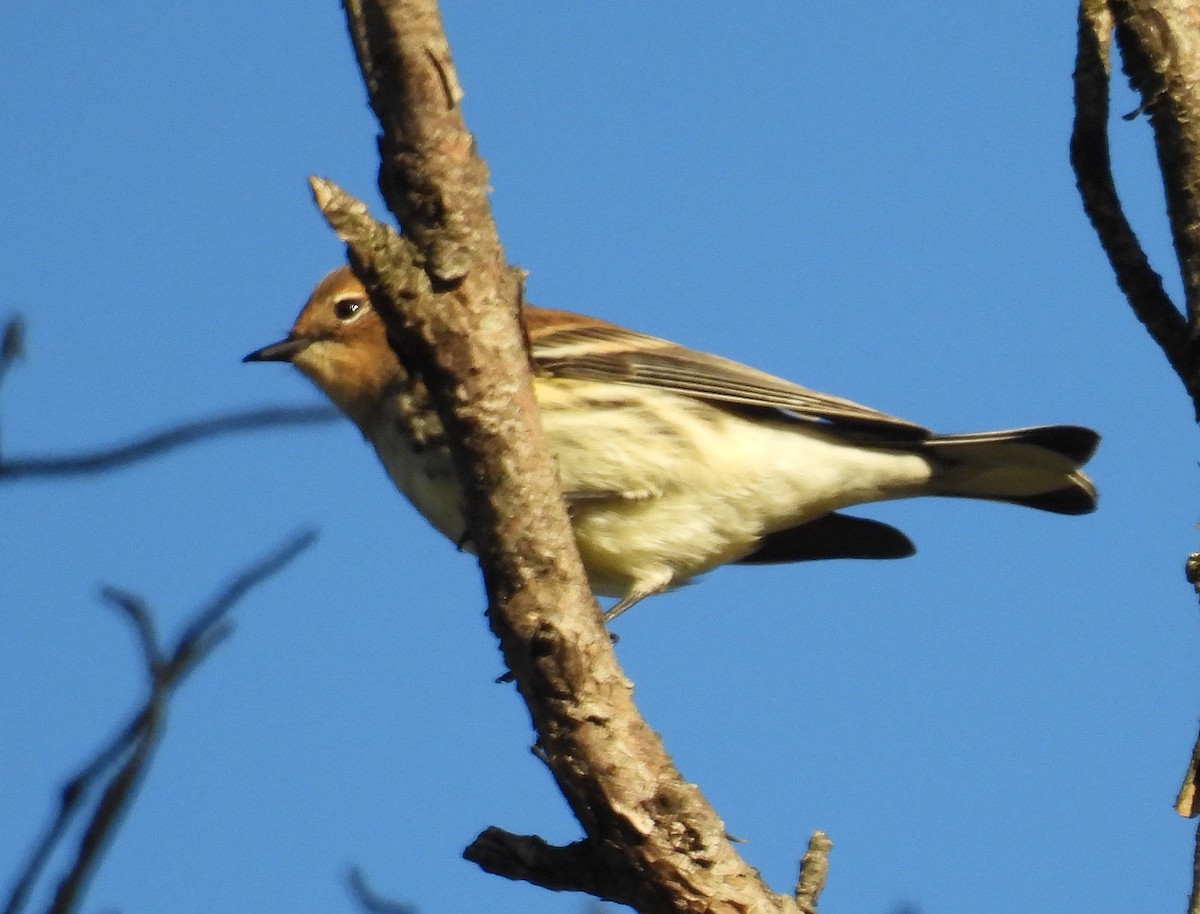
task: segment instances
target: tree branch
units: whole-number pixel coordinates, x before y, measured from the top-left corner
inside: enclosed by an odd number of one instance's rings
[[[1110,7],[1116,20],[1116,32],[1125,71],[1133,88],[1142,95],[1142,108],[1149,114],[1162,178],[1169,222],[1185,294],[1187,320],[1193,342],[1200,323],[1200,117],[1200,26],[1194,0],[1112,0]]]
[[[1137,316],[1185,385],[1200,418],[1200,388],[1194,378],[1188,353],[1189,330],[1185,318],[1166,293],[1160,276],[1151,266],[1125,214],[1113,178],[1108,139],[1110,57],[1113,16],[1105,0],[1081,0],[1075,73],[1075,114],[1070,146],[1071,160],[1084,208],[1108,257],[1119,286]]]
[[[828,872],[828,855],[833,846],[832,842],[824,832],[815,831],[810,838],[808,849],[801,861],[794,896],[800,909],[805,912],[815,912],[818,899],[824,888]]]
[[[0,482],[33,477],[56,477],[97,473],[118,468],[210,438],[246,431],[268,428],[325,423],[341,420],[340,413],[330,405],[292,407],[261,407],[179,424],[123,443],[73,455],[39,456],[10,459],[0,456]],[[24,354],[24,320],[19,314],[7,320],[0,336],[0,387],[9,372]]]
[[[1194,413],[1200,421],[1200,23],[1193,0],[1081,0],[1075,83],[1076,114],[1071,144],[1071,157],[1083,203],[1131,307],[1165,355],[1192,400]],[[1186,302],[1184,314],[1171,303],[1123,213],[1112,176],[1107,133],[1110,73],[1110,37],[1115,27],[1129,83],[1142,95],[1142,103],[1134,114],[1149,113],[1165,194],[1169,221]],[[1197,794],[1197,771],[1200,766],[1200,740],[1198,736],[1174,807],[1180,815],[1195,816],[1200,810]],[[1188,912],[1200,914],[1200,832],[1198,828],[1193,856],[1193,882]],[[1200,593],[1200,556],[1193,554],[1187,562],[1187,578]]]
[[[489,597],[488,617],[538,734],[538,748],[588,838],[571,852],[539,844],[543,864],[557,858],[558,865],[504,873],[555,888],[571,888],[632,905],[643,912],[759,912],[797,910],[793,899],[773,893],[731,848],[721,822],[695,786],[682,781],[654,732],[639,717],[583,574],[551,462],[544,449],[518,321],[519,281],[505,262],[486,200],[486,169],[461,118],[459,86],[434,0],[344,0],[350,31],[370,101],[382,126],[380,188],[403,230],[403,237],[369,219],[365,207],[326,181],[313,181],[317,204],[349,249],[349,261],[368,289],[403,361],[422,377],[448,432]],[[587,873],[566,864],[583,847],[590,857]]]
[[[381,895],[368,884],[364,874],[357,866],[350,870],[347,878],[347,882],[352,895],[362,910],[371,914],[419,914],[414,907]]]
[[[334,408],[326,406],[263,407],[180,424],[122,443],[75,455],[0,458],[0,482],[33,477],[58,477],[96,473],[116,469],[210,438],[247,431],[269,428],[328,423],[340,420],[340,415]]]
[[[117,607],[134,626],[141,647],[150,687],[144,704],[121,729],[62,789],[58,813],[35,846],[10,895],[2,914],[17,914],[22,910],[54,850],[62,843],[67,828],[98,786],[101,793],[83,833],[74,859],[59,883],[48,914],[65,914],[74,910],[118,823],[132,802],[163,731],[167,706],[173,691],[229,630],[225,617],[236,601],[254,586],[279,571],[315,540],[315,532],[305,530],[231,579],[212,601],[196,613],[168,655],[159,645],[148,610],[140,598],[112,588],[104,588],[102,596]]]
[[[618,883],[595,846],[586,840],[563,846],[553,846],[537,835],[519,835],[489,826],[464,851],[464,859],[474,862],[485,871],[511,880],[524,881],[555,891],[582,891],[612,902],[637,906],[637,887]]]

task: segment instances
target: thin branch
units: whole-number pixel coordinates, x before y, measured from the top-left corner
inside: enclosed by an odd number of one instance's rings
[[[1189,896],[1187,914],[1200,914],[1200,823],[1198,821],[1193,857],[1192,887]]]
[[[488,827],[464,851],[463,858],[474,863],[486,872],[516,881],[524,881],[555,891],[575,891],[584,892],[607,901],[634,906],[639,894],[635,886],[618,884],[593,844],[586,840],[563,846],[552,845],[537,835],[519,835],[494,827]]]
[[[115,773],[103,786],[99,800],[81,838],[74,862],[60,881],[47,914],[67,914],[74,910],[86,886],[99,864],[103,853],[142,781],[163,730],[166,695],[165,688],[154,687],[142,714],[142,724],[133,734],[133,739],[123,762]]]
[[[1178,792],[1174,808],[1179,815],[1187,818],[1191,818],[1200,815],[1200,793],[1198,793],[1198,774],[1200,774],[1200,734],[1194,744],[1186,772]]]
[[[268,428],[327,423],[340,420],[339,413],[333,407],[323,405],[296,407],[261,407],[179,424],[126,442],[74,455],[40,456],[6,459],[0,456],[0,481],[32,477],[57,477],[96,473],[118,468],[213,437],[229,434]],[[19,314],[8,320],[0,337],[0,385],[14,364],[24,355],[24,320]]]
[[[1160,275],[1154,270],[1125,214],[1113,178],[1108,136],[1111,39],[1114,18],[1104,0],[1081,0],[1079,11],[1077,55],[1074,74],[1075,112],[1070,147],[1071,160],[1083,205],[1112,267],[1119,286],[1135,314],[1158,345],[1200,408],[1200,402],[1190,380],[1191,373],[1187,356],[1188,328],[1185,318],[1166,292]]]
[[[225,616],[244,595],[259,584],[276,574],[316,541],[317,533],[312,529],[305,529],[296,534],[270,554],[237,574],[227,582],[205,608],[199,611],[181,634],[167,667],[168,674],[176,681],[214,644],[214,632],[220,631]]]
[[[1200,421],[1200,91],[1200,34],[1193,0],[1081,0],[1075,84],[1076,115],[1071,144],[1072,160],[1084,205],[1131,307],[1166,356],[1192,400],[1195,415]],[[1151,268],[1123,212],[1113,182],[1107,135],[1109,100],[1111,37],[1115,29],[1126,74],[1142,98],[1137,114],[1147,113],[1151,121],[1175,250],[1186,301],[1186,316],[1168,299],[1159,276]],[[1180,815],[1193,816],[1200,812],[1197,791],[1197,773],[1200,768],[1200,740],[1198,736],[1174,807]],[[1198,829],[1193,862],[1193,881],[1188,911],[1200,914],[1200,833]],[[1200,556],[1193,554],[1186,563],[1188,580],[1200,593]]]
[[[1198,779],[1200,779],[1200,734],[1194,744],[1186,772],[1176,798],[1175,809],[1179,815],[1190,818],[1200,815],[1200,791],[1198,791]],[[1191,554],[1185,564],[1185,576],[1199,597],[1200,595],[1200,552]],[[1195,884],[1193,893],[1200,892],[1200,884]],[[1200,855],[1200,843],[1196,852]],[[1198,842],[1200,842],[1200,833],[1198,833]]]
[[[1198,793],[1198,774],[1200,774],[1200,735],[1198,735],[1193,747],[1188,766],[1175,803],[1175,810],[1181,816],[1194,818],[1200,815],[1200,793]],[[1192,887],[1189,897],[1188,914],[1200,914],[1200,819],[1198,819],[1193,855],[1193,864]],[[1192,553],[1184,566],[1187,579],[1200,596],[1200,553]]]
[[[1109,0],[1125,72],[1133,88],[1140,93],[1152,127],[1173,243],[1186,302],[1185,310],[1194,341],[1200,322],[1200,190],[1197,186],[1197,173],[1200,168],[1200,93],[1200,29],[1194,0]]]
[[[0,383],[2,383],[7,374],[24,353],[25,322],[23,317],[19,314],[11,317],[6,321],[3,331],[0,335]]]
[[[32,477],[57,477],[95,473],[124,467],[136,462],[210,438],[236,433],[271,428],[330,423],[341,418],[334,408],[325,406],[271,407],[258,408],[181,424],[126,442],[75,455],[26,457],[0,460],[0,482]]]
[[[7,374],[24,353],[24,318],[18,314],[8,319],[0,336],[0,387],[2,387]]]
[[[156,630],[150,611],[142,598],[111,586],[106,586],[101,589],[101,596],[121,610],[132,623],[138,636],[143,655],[143,662],[153,681],[160,675],[164,660],[159,648]]]
[[[100,792],[70,868],[61,879],[49,912],[63,914],[73,910],[123,815],[130,806],[162,734],[168,702],[175,687],[202,660],[228,629],[225,617],[232,605],[251,588],[276,573],[315,540],[314,531],[303,531],[232,578],[214,599],[197,611],[168,658],[156,639],[148,610],[140,598],[109,587],[102,592],[105,598],[116,605],[136,629],[148,675],[149,692],[143,705],[118,732],[63,786],[57,814],[35,846],[9,897],[2,914],[20,914],[52,854],[60,845],[71,822],[82,810],[89,797],[98,787]]]
[[[367,883],[365,876],[360,868],[354,866],[348,874],[347,881],[353,897],[362,909],[370,914],[417,914],[416,909],[411,906],[384,896],[380,894]]]

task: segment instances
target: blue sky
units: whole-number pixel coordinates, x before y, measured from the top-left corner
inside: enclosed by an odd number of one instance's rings
[[[1070,4],[1021,3],[1006,17],[972,4],[645,4],[446,3],[443,11],[509,260],[527,269],[532,302],[589,312],[730,357],[949,432],[1068,421],[1098,428],[1105,440],[1090,469],[1103,495],[1098,514],[1070,519],[1005,506],[932,500],[875,506],[861,513],[901,526],[920,550],[908,561],[726,569],[622,617],[618,650],[644,714],[774,888],[789,891],[809,832],[820,827],[835,840],[823,910],[889,913],[908,903],[923,913],[1096,910],[1127,896],[1149,911],[1183,908],[1193,830],[1170,809],[1195,734],[1197,609],[1181,568],[1197,543],[1196,438],[1183,391],[1122,300],[1079,204],[1067,158],[1075,19]],[[236,608],[237,630],[179,692],[155,766],[93,885],[89,911],[353,911],[341,880],[350,865],[422,911],[582,911],[586,901],[488,877],[458,855],[487,824],[570,842],[579,832],[530,747],[532,733],[484,623],[479,574],[395,493],[351,425],[227,438],[108,476],[3,486],[0,576],[0,873],[7,884],[66,778],[136,703],[143,689],[133,637],[94,594],[106,582],[143,594],[169,633],[231,573],[304,524],[321,528],[318,545]],[[0,160],[6,217],[0,230],[0,315],[25,314],[29,353],[0,391],[0,442],[9,456],[89,448],[184,419],[257,404],[317,402],[314,390],[285,366],[241,365],[241,355],[282,335],[316,279],[343,256],[311,204],[304,177],[324,174],[376,205],[374,132],[337,4],[8,4],[0,14]],[[1114,124],[1120,184],[1141,237],[1174,290],[1174,268],[1146,121]],[[1137,107],[1122,88],[1117,113]]]

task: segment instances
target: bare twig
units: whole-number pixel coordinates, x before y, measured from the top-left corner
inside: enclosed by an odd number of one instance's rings
[[[826,834],[818,830],[813,832],[806,852],[800,862],[798,878],[794,893],[795,900],[800,909],[808,914],[816,914],[816,907],[820,895],[824,888],[828,873],[828,856],[833,844]]]
[[[1174,808],[1179,815],[1190,818],[1200,815],[1200,794],[1198,794],[1198,774],[1200,774],[1200,736],[1198,736],[1193,748],[1186,772],[1177,795]]]
[[[1200,151],[1200,101],[1195,88],[1200,80],[1200,31],[1196,24],[1194,6],[1189,0],[1081,0],[1075,79],[1075,118],[1070,152],[1084,206],[1131,308],[1163,352],[1192,400],[1195,414],[1200,420]],[[1148,114],[1153,129],[1177,263],[1184,291],[1185,307],[1179,307],[1167,296],[1160,276],[1152,269],[1123,211],[1113,180],[1108,144],[1108,128],[1111,37],[1115,30],[1130,83],[1143,96],[1139,111]]]
[[[33,477],[58,477],[94,473],[125,467],[133,463],[213,437],[247,431],[271,428],[329,423],[341,418],[334,408],[326,406],[298,407],[267,407],[253,409],[181,424],[127,442],[73,455],[0,459],[0,482]]]
[[[263,558],[235,576],[216,597],[197,612],[168,655],[157,642],[148,610],[138,597],[107,587],[102,595],[121,610],[136,628],[148,674],[149,692],[144,704],[106,745],[62,788],[58,812],[33,850],[6,903],[3,914],[18,914],[24,907],[52,852],[60,845],[72,820],[81,812],[93,790],[101,790],[71,866],[60,881],[49,910],[53,914],[66,914],[74,909],[122,815],[130,805],[164,729],[166,707],[173,690],[229,629],[224,618],[234,603],[251,588],[277,572],[316,539],[314,531],[303,531]]]
[[[2,387],[7,374],[24,353],[24,318],[18,314],[8,319],[0,336],[0,387]]]
[[[384,896],[375,891],[366,881],[365,876],[360,868],[355,867],[350,870],[347,878],[348,884],[353,896],[361,908],[369,914],[416,914],[416,909],[411,906]]]
[[[1153,132],[1174,250],[1185,297],[1187,321],[1195,339],[1195,331],[1200,325],[1200,193],[1196,178],[1200,165],[1200,97],[1196,91],[1200,75],[1200,25],[1194,0],[1110,0],[1125,72],[1133,89],[1139,92]],[[1195,379],[1190,379],[1189,389],[1194,389]]]
[[[1189,896],[1187,914],[1200,914],[1200,822],[1198,822],[1193,857],[1192,887]]]
[[[141,724],[132,734],[132,739],[117,770],[104,785],[91,817],[85,828],[73,863],[60,881],[51,904],[47,914],[66,914],[74,910],[88,881],[98,866],[108,841],[135,794],[161,736],[164,720],[166,692],[154,688],[141,714]]]
[[[151,675],[152,680],[158,676],[165,660],[161,654],[156,631],[150,611],[142,598],[111,586],[106,586],[101,589],[101,596],[122,611],[130,620],[138,635],[143,654],[143,659],[146,669]]]
[[[24,353],[24,319],[20,314],[12,316],[8,319],[0,336],[0,383],[4,379],[7,373],[15,363]]]
[[[487,872],[513,880],[524,881],[556,891],[564,890],[585,892],[612,902],[636,905],[638,894],[636,886],[619,883],[604,863],[603,858],[592,843],[586,840],[563,846],[553,846],[537,835],[517,835],[495,827],[488,827],[465,849],[463,857]]]
[[[1200,779],[1200,735],[1193,747],[1187,770],[1176,799],[1175,810],[1181,816],[1194,818],[1200,815],[1200,792],[1198,792],[1198,779]],[[1187,910],[1188,914],[1200,914],[1200,820],[1198,820],[1193,855],[1193,869],[1192,886]],[[1193,553],[1187,561],[1185,567],[1187,579],[1200,596],[1200,553]]]
[[[40,456],[6,459],[0,455],[0,482],[24,478],[57,477],[95,473],[115,469],[213,437],[258,429],[333,422],[340,418],[334,407],[322,405],[294,407],[261,407],[179,424],[126,442],[72,455]],[[13,365],[24,355],[24,320],[19,314],[7,320],[0,337],[0,386]]]
[[[1198,792],[1198,778],[1200,778],[1200,734],[1194,744],[1187,769],[1175,802],[1175,809],[1179,815],[1190,818],[1200,815],[1200,792]],[[1200,553],[1192,553],[1185,564],[1186,578],[1200,596]],[[1200,893],[1200,884],[1194,884],[1193,897]],[[1197,834],[1197,855],[1200,855],[1200,832]]]
[[[1187,354],[1188,330],[1186,319],[1165,291],[1160,275],[1153,269],[1123,209],[1113,178],[1108,136],[1110,64],[1113,16],[1105,0],[1082,0],[1079,10],[1077,57],[1074,74],[1075,114],[1070,146],[1071,160],[1084,208],[1107,255],[1119,285],[1134,312],[1169,361],[1195,402],[1200,403],[1200,392],[1193,387]]]

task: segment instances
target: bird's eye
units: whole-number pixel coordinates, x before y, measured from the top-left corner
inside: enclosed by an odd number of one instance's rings
[[[356,298],[343,298],[336,301],[333,309],[335,317],[339,320],[344,322],[352,319],[359,314],[362,308],[362,303],[360,299]]]

